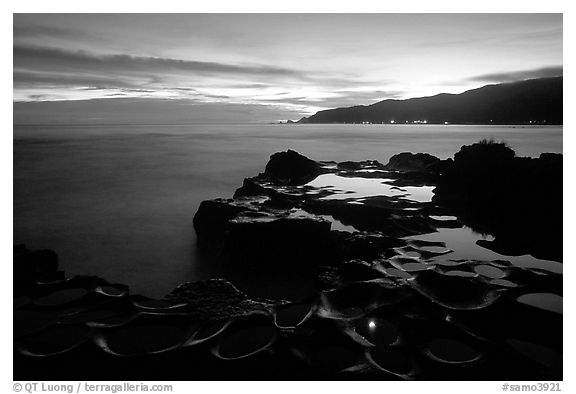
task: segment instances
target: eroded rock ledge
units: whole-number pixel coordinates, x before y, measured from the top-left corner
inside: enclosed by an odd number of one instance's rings
[[[518,214],[507,197],[493,191],[508,179],[528,169],[534,186],[548,185],[548,191],[536,194],[547,203],[558,197],[555,182],[561,157],[544,155],[537,159],[517,159],[501,146],[464,148],[451,160],[440,160],[429,155],[400,154],[385,165],[371,160],[360,162],[316,162],[292,151],[274,154],[262,174],[245,180],[232,199],[204,201],[193,219],[201,247],[214,250],[233,270],[247,273],[241,287],[222,278],[181,285],[163,299],[155,300],[129,293],[129,288],[94,277],[68,277],[59,270],[54,251],[31,251],[20,245],[14,249],[14,379],[19,380],[73,379],[78,380],[244,380],[295,379],[558,380],[562,378],[562,275],[544,270],[519,267],[504,259],[485,261],[452,258],[444,242],[427,241],[424,235],[443,228],[456,229],[475,221],[474,211],[487,200],[494,209],[484,209],[479,226],[493,233],[504,249],[526,250],[508,234],[515,225],[489,219],[497,214],[510,221]],[[310,281],[310,286],[301,294],[258,294],[248,283],[265,277],[266,271],[280,278],[277,286]],[[557,252],[547,237],[541,237],[538,250]],[[502,160],[494,162],[493,151],[502,152]],[[470,187],[480,196],[469,195]],[[558,217],[547,224],[558,225]]]

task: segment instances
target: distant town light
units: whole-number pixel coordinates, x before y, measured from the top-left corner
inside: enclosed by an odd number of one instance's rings
[[[391,120],[390,123],[393,124],[396,122],[393,120]]]

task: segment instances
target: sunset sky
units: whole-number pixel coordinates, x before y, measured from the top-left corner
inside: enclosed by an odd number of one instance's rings
[[[282,119],[298,119],[322,109],[371,103],[390,98],[406,98],[432,95],[443,92],[458,93],[487,84],[541,77],[562,75],[562,14],[76,14],[15,14],[14,19],[14,67],[13,71],[15,123],[150,122],[272,121]]]

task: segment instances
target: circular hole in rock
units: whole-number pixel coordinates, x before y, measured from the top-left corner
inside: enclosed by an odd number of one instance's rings
[[[420,248],[420,249],[425,252],[428,252],[436,254],[446,254],[451,250],[449,249],[448,249],[444,246],[427,246],[425,247]]]
[[[379,318],[365,318],[355,321],[355,331],[374,345],[389,345],[395,343],[398,337],[398,332],[395,326],[383,319]]]
[[[376,308],[382,305],[388,305],[396,302],[404,296],[399,290],[397,286],[393,286],[383,282],[356,282],[338,289],[324,292],[321,295],[322,306],[319,313],[322,316],[339,319],[337,318],[349,319],[362,317],[367,312]]]
[[[427,349],[432,356],[437,360],[449,363],[464,363],[476,360],[480,355],[482,354],[471,346],[462,342],[450,339],[437,339],[430,341],[427,345]]]
[[[26,338],[23,342],[24,347],[32,354],[41,355],[49,355],[63,352],[76,346],[85,341],[88,337],[89,330],[81,326],[58,325]]]
[[[116,313],[114,316],[103,317],[99,319],[93,319],[86,323],[102,327],[114,327],[122,325],[137,317],[137,313],[131,313],[124,312],[120,313]]]
[[[376,365],[385,370],[398,375],[407,375],[412,369],[412,363],[409,357],[405,353],[394,347],[377,347],[370,350],[370,357]]]
[[[453,267],[458,266],[464,264],[464,261],[454,260],[435,260],[434,262],[435,264],[447,267]]]
[[[363,309],[359,307],[345,307],[339,310],[339,311],[342,316],[348,316],[350,317],[357,316],[363,313]]]
[[[466,310],[483,308],[494,303],[499,298],[499,293],[491,288],[483,282],[469,278],[456,275],[448,275],[433,271],[425,271],[417,274],[416,278],[411,283],[417,291],[434,301],[448,308],[453,309]]]
[[[491,283],[491,284],[509,288],[517,287],[519,286],[515,283],[511,281],[504,279],[495,279],[489,282]]]
[[[265,348],[271,343],[275,335],[275,329],[271,326],[260,325],[243,328],[232,332],[226,332],[222,337],[219,348],[218,353],[221,357],[231,359],[245,357]]]
[[[57,317],[55,314],[47,312],[28,311],[22,310],[16,310],[13,314],[13,333],[15,337],[23,336],[46,327],[57,322]]]
[[[111,286],[101,286],[100,289],[102,293],[109,296],[116,297],[122,296],[125,292],[125,291],[119,288]]]
[[[561,296],[551,293],[530,293],[521,296],[517,298],[518,302],[538,308],[549,311],[557,313],[562,314],[563,308],[563,299]]]
[[[19,296],[13,298],[13,308],[16,309],[17,309],[30,303],[31,302],[31,298],[26,296]]]
[[[41,306],[58,306],[67,304],[78,300],[88,294],[88,290],[81,288],[70,288],[68,289],[59,290],[48,295],[39,298],[35,300],[35,304]]]
[[[506,340],[513,348],[526,357],[550,368],[555,369],[562,369],[563,361],[562,354],[541,345],[514,339]]]
[[[495,267],[505,269],[510,267],[511,265],[512,264],[508,261],[504,260],[492,260],[489,264]]]
[[[388,274],[392,276],[399,277],[404,279],[408,279],[412,277],[410,274],[405,271],[395,268],[386,268],[385,271]]]
[[[194,340],[202,340],[207,339],[221,332],[228,325],[228,321],[218,321],[203,325],[199,329],[194,336]]]
[[[124,327],[114,331],[106,336],[106,342],[109,349],[115,353],[125,355],[132,355],[158,352],[169,349],[177,345],[182,341],[185,331],[182,327],[171,325],[151,324],[149,325],[137,325]]]
[[[62,277],[46,277],[41,279],[40,279],[35,282],[38,285],[46,285],[57,284],[65,282],[66,279]]]
[[[422,271],[426,270],[430,268],[428,265],[421,263],[406,263],[401,265],[401,269],[407,272],[413,272]]]
[[[90,322],[98,322],[105,321],[108,319],[122,315],[118,311],[104,310],[95,310],[93,311],[82,312],[77,314],[68,315],[61,318],[60,321],[64,323],[71,324]]]
[[[148,309],[166,309],[174,307],[175,305],[173,302],[165,300],[146,299],[144,300],[135,301],[134,303],[135,305],[141,308]]]
[[[466,278],[476,277],[479,275],[477,274],[472,272],[457,270],[450,270],[445,273],[445,275],[450,276],[454,276]]]
[[[358,355],[352,350],[344,346],[332,345],[328,345],[318,350],[314,356],[314,364],[322,369],[333,371],[340,371],[356,364],[358,360]]]
[[[300,324],[306,317],[310,311],[311,306],[307,304],[290,304],[292,305],[283,306],[278,309],[276,313],[276,324],[280,327],[284,328],[289,327],[294,327]]]
[[[478,265],[474,267],[474,271],[478,274],[493,279],[500,279],[505,277],[507,273],[498,268],[488,265]]]

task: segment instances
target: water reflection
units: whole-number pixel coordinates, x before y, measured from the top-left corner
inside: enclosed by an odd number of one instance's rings
[[[384,182],[392,182],[394,179],[380,178],[344,177],[334,174],[322,174],[306,185],[311,187],[322,188],[332,191],[334,194],[321,198],[326,200],[355,198],[356,199],[383,195],[387,196],[400,197],[420,202],[430,202],[433,196],[433,186],[422,186],[420,187],[410,186],[398,187]]]
[[[430,218],[441,221],[451,221],[458,220],[456,216],[440,216],[430,215]]]
[[[355,331],[371,344],[375,346],[389,346],[397,341],[399,334],[397,327],[390,322],[382,318],[373,316],[359,319],[355,322],[354,327]]]
[[[563,310],[562,306],[563,304],[563,297],[552,293],[530,293],[518,297],[517,301],[521,303],[542,309],[557,313],[562,314]]]
[[[468,227],[464,227],[455,229],[442,228],[433,233],[423,235],[407,237],[408,240],[425,240],[430,241],[445,242],[447,248],[455,251],[447,255],[434,258],[435,259],[463,259],[484,260],[488,261],[497,260],[506,260],[519,267],[526,268],[535,268],[562,274],[562,264],[554,261],[538,259],[529,255],[517,256],[505,256],[477,245],[475,242],[481,239],[491,241],[495,238],[491,236],[477,233]]]

